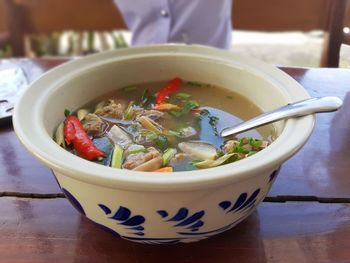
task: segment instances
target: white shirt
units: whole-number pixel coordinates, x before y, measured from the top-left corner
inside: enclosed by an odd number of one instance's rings
[[[114,0],[122,14],[128,27],[133,32],[132,44],[136,46],[163,43],[175,43],[200,44],[213,46],[228,49],[231,44],[232,24],[231,26],[231,0]]]

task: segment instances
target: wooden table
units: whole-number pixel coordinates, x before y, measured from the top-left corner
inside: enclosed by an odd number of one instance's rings
[[[284,164],[280,173],[267,198],[249,218],[231,230],[212,238],[196,243],[167,246],[143,245],[119,239],[98,228],[88,220],[77,213],[63,196],[50,171],[30,155],[18,141],[10,124],[0,126],[0,262],[148,262],[309,262],[350,262],[350,135],[350,70],[340,69],[281,68],[303,85],[312,96],[336,95],[344,100],[344,106],[338,112],[319,115],[312,136],[302,150]],[[40,60],[18,59],[12,60],[0,61],[0,65],[10,64],[23,68],[30,82],[49,69],[66,61],[64,60]]]

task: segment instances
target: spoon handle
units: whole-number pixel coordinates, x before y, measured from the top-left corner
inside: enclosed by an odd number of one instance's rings
[[[240,133],[257,127],[284,119],[303,116],[315,113],[328,112],[335,111],[342,106],[342,100],[336,97],[321,97],[317,98],[313,98],[300,101],[283,106],[277,109],[263,114],[249,120],[241,123],[234,126],[223,129],[220,134],[223,137]]]

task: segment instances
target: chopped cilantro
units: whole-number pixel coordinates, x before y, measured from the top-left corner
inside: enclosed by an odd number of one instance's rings
[[[208,110],[206,109],[202,109],[200,113],[200,115],[203,115],[201,116],[205,115],[209,115],[210,114]]]
[[[218,117],[211,115],[209,117],[209,123],[211,126],[213,130],[215,135],[218,136],[218,131],[216,126],[219,119]]]
[[[181,100],[184,99],[186,100],[187,99],[191,97],[191,95],[187,93],[177,93],[175,96],[176,98]]]
[[[226,154],[222,151],[218,151],[217,153],[217,157],[221,157],[225,155]]]
[[[248,151],[248,156],[254,155],[254,154],[258,152],[256,151],[250,151],[249,153]]]
[[[72,113],[67,109],[64,110],[64,115],[67,117]]]
[[[179,117],[186,114],[191,110],[196,108],[200,106],[199,105],[198,102],[193,100],[188,100],[190,101],[186,101],[186,103],[185,103],[180,111],[171,111],[167,112],[172,116],[177,117]]]
[[[150,100],[149,92],[148,89],[144,89],[143,93],[140,99],[137,104],[141,106],[142,106],[147,102]]]
[[[166,150],[168,147],[168,141],[167,137],[163,136],[164,135],[159,135],[158,137],[157,135],[156,141],[155,139],[156,147],[162,151]]]
[[[189,165],[193,165],[197,163],[204,161],[202,160],[192,160],[188,162]]]
[[[123,90],[125,92],[131,92],[136,90],[138,88],[135,86],[126,86],[128,87],[124,87]]]
[[[257,148],[261,146],[262,144],[262,140],[256,139],[251,138],[249,143],[251,143],[249,144],[255,148]]]
[[[187,81],[186,84],[190,86],[201,87],[202,87],[202,84],[197,82],[191,81]]]

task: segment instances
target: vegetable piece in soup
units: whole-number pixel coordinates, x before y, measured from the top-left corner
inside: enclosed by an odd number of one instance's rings
[[[108,94],[86,105],[73,114],[66,110],[66,119],[60,124],[55,132],[55,141],[71,153],[91,161],[118,169],[125,169],[138,171],[169,172],[183,171],[210,168],[238,161],[253,155],[267,147],[269,143],[268,138],[270,126],[247,132],[237,137],[222,138],[218,135],[222,129],[246,119],[251,118],[261,113],[259,109],[247,99],[231,91],[211,85],[183,80],[177,77],[166,83],[148,83],[129,86]]]

